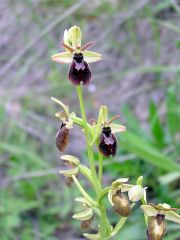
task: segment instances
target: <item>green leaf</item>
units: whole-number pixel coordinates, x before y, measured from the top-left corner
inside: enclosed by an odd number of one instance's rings
[[[136,154],[137,156],[150,163],[153,164],[159,168],[168,171],[180,171],[180,165],[179,165],[171,159],[166,156],[145,140],[140,136],[139,136],[127,131],[128,132],[123,133],[121,137],[121,146],[126,150]]]
[[[23,147],[24,146],[19,146],[13,145],[8,143],[0,142],[0,152],[1,150],[6,151],[11,154],[16,156],[20,156],[25,157],[32,161],[33,162],[34,162],[40,166],[43,167],[47,166],[46,162],[34,152],[31,150],[33,149],[29,150],[28,149]],[[26,158],[25,160],[27,160]]]
[[[162,128],[160,120],[158,116],[158,111],[156,106],[154,102],[152,101],[150,101],[149,106],[149,119],[151,127],[151,130],[152,134],[157,142],[161,144],[164,142],[164,135],[163,128]]]
[[[180,119],[180,108],[178,103],[177,102],[176,94],[174,86],[171,86],[168,91],[167,96],[167,120],[168,124],[169,132],[172,138],[174,138],[175,135],[178,130],[178,126]]]

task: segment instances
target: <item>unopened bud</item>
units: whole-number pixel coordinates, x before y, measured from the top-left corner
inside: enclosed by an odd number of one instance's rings
[[[123,194],[122,195],[121,191],[117,191],[115,195],[112,196],[112,203],[113,201],[115,211],[120,215],[124,217],[130,216],[129,215],[131,212],[131,210],[128,198]]]
[[[56,135],[56,144],[57,148],[61,151],[65,151],[64,150],[68,144],[69,142],[69,129],[66,128],[66,124],[62,123],[62,124],[58,131]]]
[[[93,219],[88,219],[90,220],[85,220],[81,222],[81,229],[89,229],[91,225],[91,220]]]
[[[160,214],[156,214],[158,215],[154,217],[150,217],[149,220],[147,232],[148,238],[148,240],[162,240],[162,239],[166,232],[166,228],[165,215]]]
[[[78,213],[73,215],[73,218],[79,220],[80,221],[84,221],[92,219],[93,215],[93,210],[90,208],[88,208],[82,212]]]
[[[65,182],[68,187],[72,187],[71,186],[73,182],[73,181],[72,177],[65,177]]]

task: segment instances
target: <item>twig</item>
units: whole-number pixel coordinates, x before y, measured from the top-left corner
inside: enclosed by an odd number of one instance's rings
[[[4,76],[10,68],[16,64],[27,52],[28,51],[38,42],[48,33],[61,22],[67,17],[73,13],[78,9],[84,4],[88,1],[86,0],[81,0],[79,1],[69,8],[61,15],[61,14],[44,29],[41,33],[37,35],[33,38],[31,40],[21,51],[12,58],[11,59],[1,70],[0,73],[0,77]]]

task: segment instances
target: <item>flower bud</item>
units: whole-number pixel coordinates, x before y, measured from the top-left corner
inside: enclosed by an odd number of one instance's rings
[[[131,212],[131,210],[129,202],[127,197],[118,190],[117,192],[116,190],[116,194],[112,196],[112,201],[114,205],[114,210],[120,215],[124,217],[130,216],[129,215]]]
[[[73,183],[73,181],[72,177],[65,177],[65,184],[69,187],[71,187],[72,183]]]
[[[88,219],[90,220],[85,220],[81,222],[81,229],[89,229],[91,225],[91,220],[93,219]]]
[[[61,158],[63,160],[68,163],[67,164],[67,165],[74,166],[78,166],[80,162],[78,158],[72,155],[62,155]]]
[[[148,240],[162,240],[162,239],[166,232],[166,228],[165,215],[159,214],[158,214],[154,217],[150,217],[149,220],[147,232]]]
[[[56,144],[57,148],[61,151],[65,151],[64,150],[68,144],[69,142],[69,129],[66,128],[66,124],[62,123],[62,124],[58,131],[56,135]]]
[[[92,219],[93,215],[93,211],[92,208],[88,208],[84,210],[84,211],[73,215],[73,218],[79,220],[80,221],[84,221]]]

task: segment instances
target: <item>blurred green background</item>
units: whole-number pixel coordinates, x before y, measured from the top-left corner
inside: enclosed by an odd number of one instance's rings
[[[180,207],[180,67],[180,4],[175,0],[76,0],[0,0],[0,52],[0,199],[0,240],[32,240],[83,239],[80,224],[71,219],[72,213],[77,211],[77,205],[73,200],[78,194],[75,186],[69,188],[65,185],[64,178],[58,174],[58,170],[63,168],[58,151],[55,146],[55,136],[60,123],[55,119],[54,114],[59,109],[49,98],[53,96],[68,104],[71,110],[80,114],[76,93],[74,88],[67,78],[68,66],[51,62],[50,55],[62,51],[60,44],[65,29],[75,25],[79,26],[82,30],[84,43],[95,40],[97,44],[91,49],[103,54],[103,61],[91,65],[93,76],[91,84],[84,88],[86,99],[86,104],[88,119],[97,118],[98,108],[102,105],[107,105],[112,115],[121,114],[120,122],[128,128],[128,132],[118,135],[119,143],[118,154],[114,159],[104,159],[104,181],[107,185],[117,178],[129,176],[133,183],[140,175],[144,175],[144,183],[148,188],[148,200],[154,203],[165,202],[175,207]],[[145,225],[142,213],[138,206],[122,231],[115,239],[132,240],[146,240]],[[82,161],[87,162],[83,135],[77,126],[71,132],[70,143],[65,153],[78,155]],[[169,223],[165,240],[180,240],[180,226]],[[114,224],[118,218],[108,204],[108,215]]]

